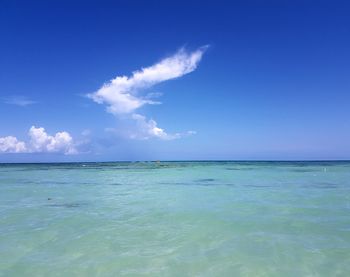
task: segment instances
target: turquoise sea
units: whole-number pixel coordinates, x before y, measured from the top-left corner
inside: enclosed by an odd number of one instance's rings
[[[241,276],[350,276],[350,162],[138,162],[134,163],[15,164],[0,164],[0,276]]]

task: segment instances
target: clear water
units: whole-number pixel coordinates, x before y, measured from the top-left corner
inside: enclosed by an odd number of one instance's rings
[[[158,163],[21,164],[15,165],[0,165],[0,276],[294,276],[350,276],[350,162],[297,162],[293,163],[263,162],[163,162]]]

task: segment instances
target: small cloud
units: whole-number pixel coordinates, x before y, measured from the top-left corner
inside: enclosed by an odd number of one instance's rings
[[[5,137],[0,137],[0,153],[23,153],[27,152],[27,149],[25,143],[18,140],[16,137],[12,136],[9,136]]]
[[[136,120],[137,126],[137,130],[139,131],[129,138],[136,139],[147,139],[155,137],[164,140],[171,140],[176,139],[181,137],[181,135],[177,133],[175,134],[169,134],[163,129],[159,127],[158,126],[156,121],[152,119],[148,120],[147,120],[145,116],[138,114],[134,113],[136,114],[132,114],[132,119]]]
[[[110,128],[106,128],[105,131],[109,133],[112,133],[118,136],[131,139],[140,140],[147,140],[153,138],[157,138],[161,140],[173,140],[185,137],[196,134],[195,130],[182,133],[175,133],[171,134],[166,132],[164,129],[160,128],[155,120],[151,119],[148,120],[145,116],[135,113],[131,115],[131,120],[128,124],[128,126],[124,126],[120,129]]]
[[[9,96],[11,97],[4,98],[3,101],[6,104],[15,105],[23,107],[38,103],[35,101],[31,100],[24,96]]]
[[[71,136],[68,132],[64,131],[62,132],[58,132],[53,136],[47,134],[44,128],[41,127],[37,128],[34,126],[32,126],[29,131],[29,135],[31,139],[29,147],[33,152],[58,152],[66,154],[75,154],[78,152],[75,148],[73,140]]]
[[[67,155],[72,154],[76,154],[78,153],[75,142],[69,133],[65,131],[59,132],[52,136],[46,133],[45,129],[41,127],[38,128],[32,125],[28,133],[30,140],[27,142],[19,141],[15,136],[0,137],[0,153],[62,153]]]

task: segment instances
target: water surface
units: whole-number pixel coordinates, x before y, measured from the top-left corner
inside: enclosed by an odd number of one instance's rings
[[[17,164],[0,164],[0,276],[349,276],[350,268],[350,162],[142,162],[136,163]]]

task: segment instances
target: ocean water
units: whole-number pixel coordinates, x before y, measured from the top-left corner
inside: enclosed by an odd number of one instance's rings
[[[0,276],[241,276],[350,276],[350,162],[140,162],[136,163],[13,164],[0,164]]]

